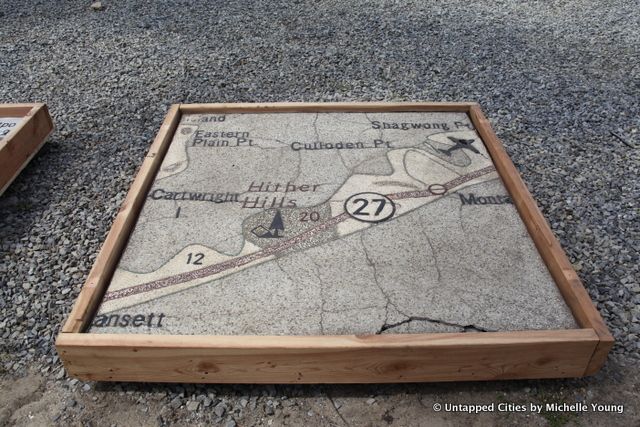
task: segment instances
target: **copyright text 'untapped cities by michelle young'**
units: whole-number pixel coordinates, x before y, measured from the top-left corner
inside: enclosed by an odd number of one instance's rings
[[[514,403],[503,402],[499,403],[479,404],[470,404],[436,403],[432,405],[435,412],[460,412],[475,414],[489,412],[529,412],[539,414],[543,412],[557,412],[576,413],[599,412],[615,413],[622,414],[624,411],[624,406],[620,404],[582,403],[545,403],[541,404],[531,403]]]

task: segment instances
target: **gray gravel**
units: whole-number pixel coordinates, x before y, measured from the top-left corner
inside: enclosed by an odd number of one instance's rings
[[[70,309],[136,171],[171,103],[187,102],[430,100],[480,102],[543,210],[617,340],[614,352],[632,360],[640,359],[640,201],[640,8],[637,1],[470,1],[234,1],[103,1],[99,9],[84,1],[5,1],[0,2],[0,101],[5,102],[45,101],[49,106],[57,128],[49,142],[0,199],[0,369],[16,375],[33,368],[60,381],[65,381],[53,344],[57,331]],[[232,411],[262,410],[277,417],[283,399],[254,401],[255,391],[173,385],[163,397],[170,406],[208,413],[233,426]],[[128,390],[148,399],[149,389]],[[231,390],[230,404],[220,397]],[[259,387],[257,394],[277,395]]]

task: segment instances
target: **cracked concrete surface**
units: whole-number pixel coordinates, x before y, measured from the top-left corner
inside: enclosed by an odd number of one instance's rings
[[[198,115],[184,117],[154,187],[175,191],[190,189],[295,198],[296,206],[245,210],[240,203],[191,203],[148,199],[114,280],[117,286],[130,286],[129,281],[161,285],[165,274],[181,277],[210,267],[224,273],[180,286],[162,288],[160,294],[141,293],[139,299],[127,304],[108,299],[91,331],[165,334],[272,335],[368,334],[439,332],[474,332],[572,328],[576,326],[512,203],[485,203],[490,198],[505,197],[506,191],[493,169],[445,195],[427,198],[401,195],[423,191],[432,183],[457,182],[492,164],[475,130],[451,132],[440,129],[372,129],[373,123],[413,122],[446,124],[450,131],[458,123],[469,123],[465,114],[428,113],[372,114],[296,114],[228,115],[224,123],[202,124]],[[377,223],[360,222],[345,211],[345,199],[364,190],[395,196],[395,212],[389,220]],[[257,147],[193,147],[195,128],[205,131],[249,131]],[[291,141],[311,142],[362,141],[371,149],[292,151]],[[291,193],[274,191],[246,192],[253,182],[318,184],[318,191]],[[266,238],[253,230],[265,231],[278,210],[284,225],[279,238]],[[452,136],[472,139],[478,152],[454,149]],[[200,252],[205,265],[184,266],[184,258],[191,259]],[[251,266],[235,262],[258,254],[270,251]],[[375,139],[393,142],[388,147],[372,149]],[[171,214],[180,206],[180,220]],[[148,318],[163,315],[161,323]],[[141,317],[137,325],[131,323],[136,316]]]

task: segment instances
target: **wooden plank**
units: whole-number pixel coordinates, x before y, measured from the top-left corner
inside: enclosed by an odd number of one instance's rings
[[[46,141],[53,129],[53,124],[47,108],[45,104],[2,104],[0,108],[0,117],[23,117],[23,121],[4,138],[0,142],[0,196],[39,150]]]
[[[356,336],[313,336],[301,337],[279,336],[173,336],[82,334],[60,334],[56,345],[69,374],[85,380],[231,383],[366,383],[512,379],[521,378],[553,378],[582,376],[598,338],[591,329],[492,333],[418,334]]]
[[[430,112],[468,112],[471,107],[476,104],[467,102],[455,103],[429,103],[415,102],[393,103],[378,102],[364,103],[353,102],[349,103],[294,103],[242,103],[228,104],[224,103],[214,104],[184,104],[180,106],[181,113],[210,113],[223,112],[227,113],[284,112],[382,112],[405,112],[409,111]]]
[[[99,304],[127,241],[131,231],[134,226],[147,194],[172,138],[180,118],[179,105],[172,105],[162,125],[160,130],[151,146],[116,218],[82,289],[67,321],[63,327],[61,332],[81,332],[90,321]]]
[[[24,103],[22,104],[0,104],[0,117],[22,117],[26,116],[36,107],[38,107],[45,104],[30,104]]]
[[[481,111],[478,105],[471,107],[470,116],[478,132],[484,141],[500,175],[516,206],[535,244],[557,285],[564,299],[581,327],[594,329],[599,338],[600,342],[595,350],[592,360],[586,373],[594,373],[605,363],[608,352],[613,344],[613,338],[561,246],[528,190],[508,155]]]

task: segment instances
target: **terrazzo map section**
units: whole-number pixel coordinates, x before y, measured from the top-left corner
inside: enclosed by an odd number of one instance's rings
[[[415,113],[293,113],[187,114],[183,115],[90,330],[99,333],[125,333],[239,335],[309,335],[504,331],[577,327],[529,236],[483,144],[465,113]]]

